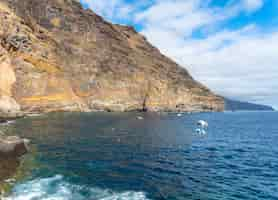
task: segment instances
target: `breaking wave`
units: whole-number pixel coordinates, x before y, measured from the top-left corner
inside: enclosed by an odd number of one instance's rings
[[[70,184],[64,180],[63,176],[58,175],[48,178],[41,179],[37,179],[21,184],[17,185],[12,192],[11,196],[4,198],[4,200],[148,200],[144,192],[136,192],[132,191],[120,192],[114,192],[108,189],[94,188],[88,188],[83,186]]]

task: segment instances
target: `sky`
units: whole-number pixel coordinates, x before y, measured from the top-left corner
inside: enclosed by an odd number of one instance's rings
[[[89,8],[109,21],[115,23],[134,26],[136,30],[145,36],[152,44],[160,49],[162,53],[173,59],[192,74],[194,78],[207,86],[216,93],[233,99],[269,105],[271,105],[278,109],[278,9],[278,0],[80,0],[84,7]]]

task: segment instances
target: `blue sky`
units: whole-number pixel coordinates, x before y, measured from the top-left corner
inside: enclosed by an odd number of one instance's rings
[[[146,36],[148,40],[165,54],[190,71],[194,78],[200,81],[209,87],[214,91],[222,95],[240,100],[272,105],[278,108],[278,8],[278,0],[141,0],[137,1],[133,0],[81,0],[81,3],[106,19],[115,23],[131,25],[135,27],[137,31]]]

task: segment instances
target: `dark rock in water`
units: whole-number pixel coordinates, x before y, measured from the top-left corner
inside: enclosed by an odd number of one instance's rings
[[[0,154],[0,186],[2,182],[8,179],[13,176],[20,164],[20,160],[18,158],[10,157],[2,157]],[[1,190],[1,186],[0,188]]]
[[[18,138],[20,137],[14,136],[5,136],[0,130],[0,200],[2,195],[5,193],[6,184],[8,179],[12,178],[16,173],[17,170],[20,165],[20,157],[27,153],[28,152],[28,148],[29,140]]]
[[[0,155],[1,157],[16,158],[20,157],[28,152],[28,147],[29,141],[26,139],[22,139],[16,136],[0,136]]]
[[[223,98],[215,94],[207,88],[192,78],[188,71],[164,55],[149,43],[144,36],[136,32],[134,28],[109,23],[92,11],[84,9],[77,0],[0,0],[0,103],[2,96],[12,104],[1,104],[6,106],[13,105],[13,110],[19,108],[25,112],[77,111],[131,111],[135,110],[150,111],[221,111],[225,108]]]
[[[14,113],[16,112],[12,113],[1,113],[0,111],[0,123],[4,123],[10,121],[15,120],[17,119],[25,116],[22,112]]]

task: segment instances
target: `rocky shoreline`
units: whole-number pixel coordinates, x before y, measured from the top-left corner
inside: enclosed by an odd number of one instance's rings
[[[0,133],[0,158],[18,158],[22,156],[28,152],[28,148],[29,140],[20,138],[21,137],[15,136],[5,136],[1,131]]]
[[[15,113],[2,113],[0,109],[0,123],[5,123],[9,121],[12,121],[25,116],[25,114],[21,112]]]
[[[7,189],[9,184],[9,180],[14,177],[15,174],[20,165],[20,158],[28,152],[28,150],[29,140],[20,138],[21,137],[15,136],[9,136],[5,135],[1,130],[0,133],[0,198],[5,193]]]

